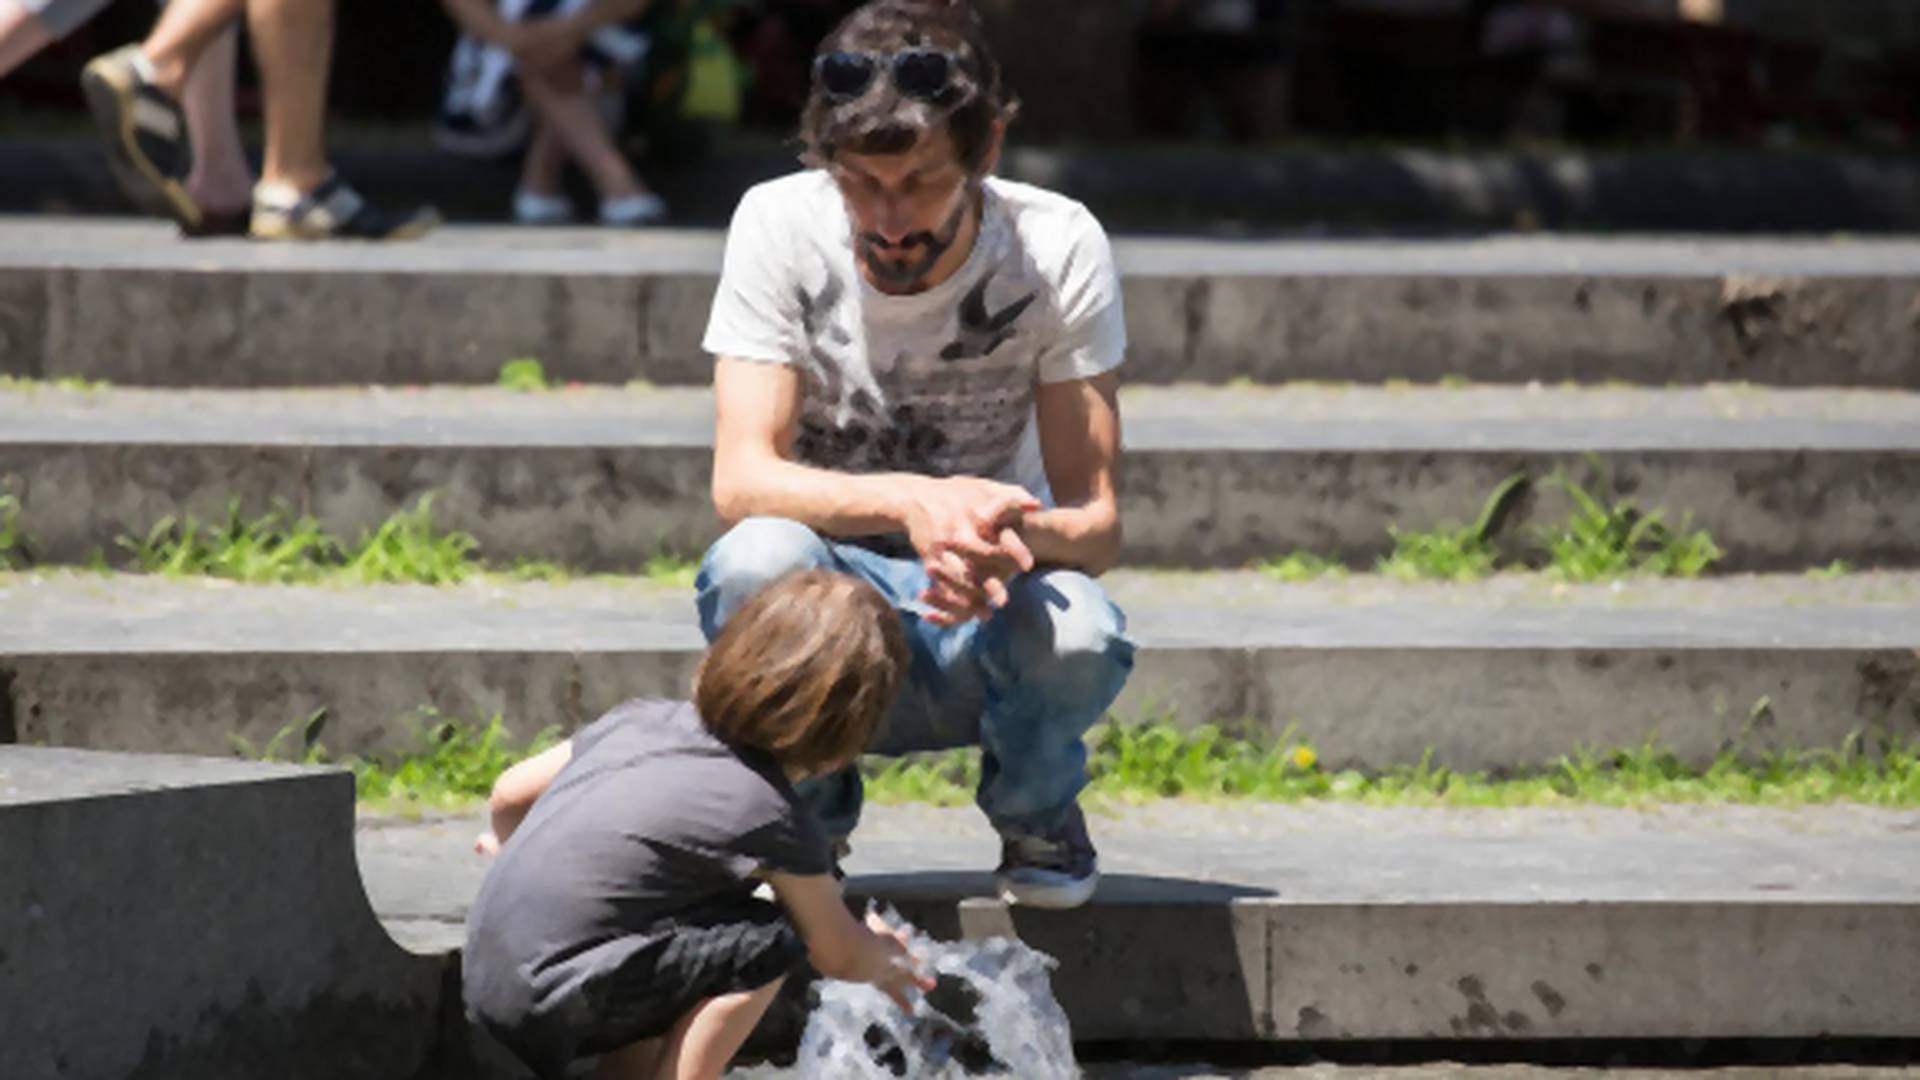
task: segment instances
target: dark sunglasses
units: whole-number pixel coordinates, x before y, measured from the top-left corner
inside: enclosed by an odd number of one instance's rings
[[[894,85],[902,95],[920,100],[937,102],[950,90],[958,59],[953,53],[929,49],[909,49],[891,54],[839,51],[825,53],[816,58],[814,69],[815,79],[826,97],[838,103],[853,100],[865,95],[883,67],[889,71]]]

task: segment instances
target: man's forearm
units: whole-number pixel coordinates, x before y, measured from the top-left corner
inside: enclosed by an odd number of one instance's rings
[[[905,518],[900,499],[911,479],[897,474],[846,474],[778,458],[762,459],[749,468],[739,470],[740,481],[715,485],[715,505],[721,517],[730,524],[755,516],[781,517],[803,523],[824,534],[839,537],[869,536],[902,531]]]
[[[1111,569],[1117,563],[1122,543],[1122,530],[1116,513],[1109,507],[1086,506],[1049,509],[1027,515],[1021,528],[1021,534],[1038,564],[1072,568],[1097,576]]]

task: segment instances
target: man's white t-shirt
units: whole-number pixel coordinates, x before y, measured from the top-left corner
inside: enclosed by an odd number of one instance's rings
[[[825,171],[811,170],[761,184],[744,196],[730,228],[722,276],[703,347],[718,357],[793,365],[801,371],[802,404],[793,457],[802,463],[847,472],[897,471],[936,476],[979,476],[1017,484],[1052,504],[1034,422],[1035,386],[1097,376],[1121,365],[1126,347],[1123,307],[1109,242],[1095,217],[1077,201],[1028,185],[992,178],[986,181],[981,229],[969,259],[955,275],[924,293],[896,297],[873,288],[858,271],[848,213],[836,185]]]

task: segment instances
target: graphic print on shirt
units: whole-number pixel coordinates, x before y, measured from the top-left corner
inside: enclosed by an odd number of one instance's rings
[[[794,290],[805,342],[801,350],[804,390],[794,447],[795,458],[815,466],[846,472],[897,471],[936,477],[963,475],[998,477],[1009,467],[1022,440],[1031,410],[1034,347],[1009,346],[1025,336],[1020,324],[1041,295],[1028,281],[1006,291],[1018,298],[997,305],[989,294],[1001,272],[990,268],[942,317],[933,314],[894,340],[886,327],[860,334],[861,300],[844,276],[829,267],[815,290],[802,285]]]
[[[904,471],[927,475],[946,475],[940,457],[949,442],[944,431],[922,420],[914,404],[903,401],[892,385],[879,385],[880,395],[865,387],[850,385],[846,374],[850,359],[836,359],[835,351],[845,354],[856,345],[838,316],[848,291],[841,279],[830,272],[818,296],[796,289],[807,344],[802,413],[795,444],[797,458],[819,466],[847,471]],[[893,384],[906,364],[904,356],[884,368],[870,364],[877,382]]]
[[[989,312],[986,293],[994,275],[990,271],[966,294],[958,313],[959,337],[940,353],[943,360],[952,361],[990,356],[1002,345],[1015,336],[1013,326],[1037,297],[1037,292],[1030,292],[1024,297],[996,313]]]

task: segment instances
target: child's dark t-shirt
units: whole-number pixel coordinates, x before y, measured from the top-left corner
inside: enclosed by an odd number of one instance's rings
[[[654,947],[675,918],[748,900],[759,871],[822,875],[831,871],[831,852],[822,829],[769,755],[723,744],[708,732],[690,703],[636,700],[622,704],[575,735],[571,760],[541,796],[491,866],[469,915],[463,979],[469,1008],[479,1017],[510,1024],[541,1017],[567,1025],[567,1013],[600,1000],[599,985],[632,976],[629,964]]]

